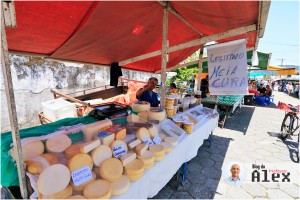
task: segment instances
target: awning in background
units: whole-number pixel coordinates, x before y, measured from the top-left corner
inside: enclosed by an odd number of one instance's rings
[[[274,66],[269,65],[268,68],[269,71],[276,71],[276,74],[279,75],[296,75],[297,73],[296,69],[294,68],[287,68],[279,66],[273,65]]]

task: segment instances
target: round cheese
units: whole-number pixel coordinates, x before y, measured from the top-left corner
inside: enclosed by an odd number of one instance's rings
[[[111,183],[106,180],[98,179],[100,180],[95,180],[88,184],[84,189],[83,193],[84,197],[85,197],[89,199],[108,199],[111,197],[112,189]]]
[[[150,153],[151,151],[155,157],[160,157],[165,154],[164,146],[160,144],[156,144],[152,145],[149,149]]]
[[[143,175],[143,173],[138,174],[134,175],[130,175],[126,173],[125,172],[125,176],[127,176],[131,182],[134,182],[140,179]]]
[[[141,127],[143,128],[140,128],[137,130],[136,137],[142,141],[143,141],[148,138],[150,138],[150,134],[147,128]]]
[[[86,125],[83,129],[84,137],[85,141],[87,142],[92,141],[99,132],[108,128],[112,126],[112,121],[110,120],[101,120],[101,121]]]
[[[137,112],[136,113],[144,111],[150,110],[150,103],[145,101],[142,101],[138,102],[133,102],[132,107],[133,112]]]
[[[154,165],[154,160],[153,162],[148,164],[144,166],[145,169],[149,169],[153,167]]]
[[[174,148],[178,143],[178,139],[175,137],[165,137],[164,140],[164,142],[167,142],[173,145]]]
[[[71,186],[69,184],[66,188],[59,192],[52,195],[41,195],[43,194],[39,193],[39,199],[65,199],[71,196],[73,191]]]
[[[110,158],[106,160],[100,165],[100,176],[104,179],[109,181],[112,182],[118,181],[121,177],[123,172],[123,166],[120,160],[119,160],[115,158]]]
[[[117,181],[112,183],[112,195],[119,195],[123,194],[129,189],[130,185],[130,181],[128,177],[124,175],[122,175],[122,177]]]
[[[91,156],[94,164],[95,166],[99,167],[103,161],[107,159],[112,157],[112,153],[111,149],[107,146],[105,145],[101,145],[99,146],[91,152]]]
[[[74,191],[78,192],[82,192],[83,191],[85,186],[91,182],[95,180],[96,180],[96,174],[93,170],[92,173],[92,178],[86,182],[80,185],[76,186],[75,186],[73,181],[71,181],[71,185]]]
[[[58,161],[57,155],[53,153],[47,153],[45,154],[41,154],[39,158],[39,156],[34,158],[34,161],[28,161],[26,162],[27,166],[27,171],[32,174],[39,174],[50,165],[56,164]]]
[[[155,162],[158,162],[164,159],[165,158],[165,154],[161,155],[163,156],[155,157]]]
[[[93,162],[91,157],[87,154],[78,154],[74,156],[68,161],[68,167],[70,170],[72,172],[86,166],[90,166],[89,167],[91,171],[93,167]]]
[[[172,151],[173,149],[173,145],[167,142],[162,142],[161,144],[163,145],[165,149],[165,153],[168,153]]]
[[[35,141],[30,143],[29,143],[23,146],[22,145],[22,149],[23,161],[31,160],[29,159],[36,157],[38,155],[42,154],[44,151],[44,145],[42,141]],[[16,160],[16,154],[14,148],[10,150],[10,153],[14,160]]]
[[[166,115],[165,110],[161,109],[157,108],[159,109],[151,109],[148,111],[147,112],[148,120],[156,120],[161,121],[165,119]]]
[[[145,151],[143,155],[138,155],[137,158],[143,161],[145,165],[149,164],[154,163],[154,161],[155,157],[154,157],[153,153],[147,150],[148,151]]]
[[[69,199],[86,199],[84,196],[80,195],[75,195],[68,198]]]
[[[157,135],[158,135],[158,130],[156,126],[154,124],[152,127],[148,129],[150,134],[150,137],[153,138]]]
[[[51,195],[57,193],[61,191],[67,187],[69,183],[71,178],[69,169],[65,166],[61,164],[54,164],[45,169],[40,175],[38,179],[37,185],[38,191],[44,195]]]
[[[139,116],[138,116],[134,114],[131,114],[127,116],[127,122],[139,122]]]
[[[131,162],[132,163],[127,164],[124,168],[125,172],[130,175],[135,175],[140,174],[144,172],[144,162],[142,160],[136,159]]]
[[[57,153],[61,153],[65,151],[72,143],[70,138],[66,135],[59,135],[48,139],[46,142],[46,148],[48,152]]]
[[[67,159],[70,159],[74,156],[81,153],[80,150],[82,146],[82,144],[74,144],[72,145],[66,149],[65,148],[64,154]]]
[[[115,151],[113,150],[120,146],[124,146],[122,147],[126,150],[125,151],[122,155],[126,154],[128,152],[128,148],[126,143],[124,141],[120,140],[117,140],[113,141],[110,145],[112,152],[113,152]],[[118,157],[122,156],[120,155],[118,156],[116,157]]]
[[[158,134],[162,141],[163,141],[165,137],[167,137],[165,134],[161,133]]]

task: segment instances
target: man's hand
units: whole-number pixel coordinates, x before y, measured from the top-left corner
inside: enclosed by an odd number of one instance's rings
[[[149,87],[150,86],[146,85],[144,87],[139,89],[136,93],[137,98],[138,97],[145,91],[149,89]]]

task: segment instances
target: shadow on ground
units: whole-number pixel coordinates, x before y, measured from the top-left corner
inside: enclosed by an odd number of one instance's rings
[[[211,142],[205,141],[203,145],[199,148],[197,156],[188,162],[187,167],[187,179],[184,185],[180,184],[178,188],[178,182],[175,175],[167,184],[157,195],[152,198],[157,199],[212,199],[216,193],[218,194],[217,188],[221,177],[222,167],[229,144],[231,139],[212,135],[210,136]]]

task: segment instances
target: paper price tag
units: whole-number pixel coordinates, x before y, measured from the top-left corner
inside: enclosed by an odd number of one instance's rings
[[[92,174],[90,169],[89,166],[84,166],[86,167],[83,167],[77,170],[72,172],[71,176],[75,186],[78,186],[90,180],[91,178],[92,180]]]
[[[126,150],[125,146],[122,144],[120,144],[118,145],[114,147],[113,146],[112,152],[113,150],[113,154],[115,158],[120,158],[121,156],[126,154],[127,153]]]
[[[156,144],[160,144],[161,142],[161,138],[160,137],[156,135],[153,139],[153,142]]]
[[[143,140],[143,143],[149,144],[147,145],[150,147],[155,144],[153,142],[150,138],[146,138],[148,139]]]

